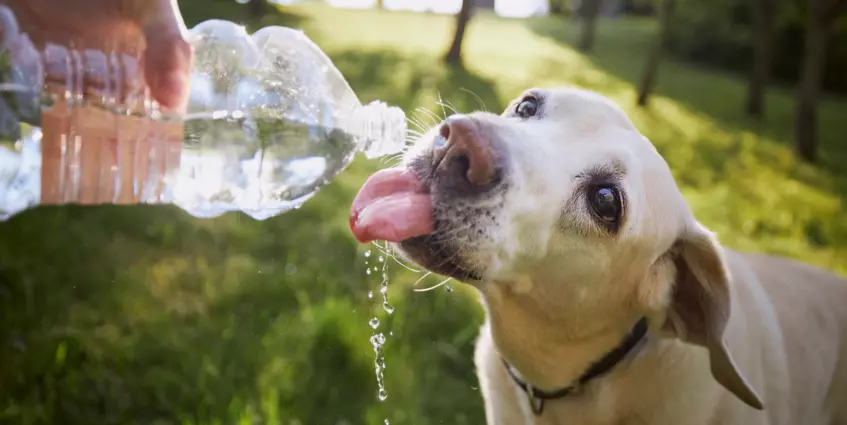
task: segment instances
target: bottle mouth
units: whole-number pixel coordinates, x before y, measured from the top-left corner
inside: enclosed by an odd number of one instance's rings
[[[408,130],[407,120],[404,111],[398,107],[391,107],[381,101],[374,101],[362,108],[364,129],[361,135],[363,139],[363,151],[368,159],[373,159],[402,152],[405,148]]]

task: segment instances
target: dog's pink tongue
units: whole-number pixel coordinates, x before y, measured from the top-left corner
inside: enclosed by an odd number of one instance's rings
[[[352,204],[350,218],[350,227],[357,240],[364,243],[376,240],[383,240],[391,242],[399,242],[406,239],[431,233],[433,228],[431,213],[431,198],[417,177],[412,173],[402,169],[393,168],[382,170],[372,175],[363,185]]]

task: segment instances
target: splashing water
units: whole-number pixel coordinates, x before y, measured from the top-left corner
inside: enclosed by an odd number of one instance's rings
[[[370,339],[375,355],[374,364],[378,387],[378,392],[377,396],[380,401],[385,401],[388,395],[384,383],[384,371],[386,367],[385,361],[384,346],[386,342],[386,337],[383,333],[378,331],[381,324],[377,317],[372,317],[367,324],[375,331]],[[381,265],[370,266],[369,261],[371,257],[371,251],[369,250],[364,253],[365,259],[366,275],[370,276],[372,273],[381,272],[382,276],[379,291],[382,296],[382,306],[384,311],[389,315],[394,312],[394,307],[389,304],[388,299],[388,284],[387,263],[382,255],[378,256],[378,261]],[[373,291],[368,291],[368,298],[373,299]],[[388,419],[385,419],[385,424],[388,424]],[[393,331],[388,333],[393,336]]]
[[[384,385],[385,355],[383,347],[386,341],[384,334],[380,333],[376,333],[371,337],[370,341],[374,350],[375,356],[375,372],[379,389],[378,392],[378,397],[380,401],[385,401],[387,398],[387,392]]]
[[[384,259],[383,256],[379,256],[378,260],[382,265],[382,279],[379,290],[382,295],[383,301],[383,307],[384,311],[390,315],[394,312],[394,307],[389,304],[387,295],[388,287],[387,263]]]

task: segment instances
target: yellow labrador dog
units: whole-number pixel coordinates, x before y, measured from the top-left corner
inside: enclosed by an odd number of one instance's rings
[[[574,89],[530,90],[515,99],[503,114],[476,113],[452,116],[423,136],[406,155],[403,165],[375,173],[362,188],[352,206],[351,226],[359,241],[391,241],[405,257],[432,271],[464,281],[480,290],[487,315],[474,354],[489,425],[553,424],[577,425],[847,425],[847,282],[827,272],[786,259],[738,253],[725,248],[693,216],[662,157],[616,105],[598,94]]]

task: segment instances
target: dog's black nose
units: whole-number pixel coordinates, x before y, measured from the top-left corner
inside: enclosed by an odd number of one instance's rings
[[[483,128],[484,124],[472,118],[462,115],[455,115],[448,118],[439,129],[440,143],[436,143],[435,153],[434,157],[437,165],[435,172],[441,177],[445,177],[449,183],[478,190],[489,186],[500,178],[500,167],[498,155],[493,146],[489,132]]]

